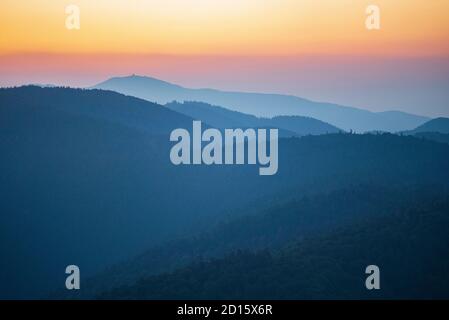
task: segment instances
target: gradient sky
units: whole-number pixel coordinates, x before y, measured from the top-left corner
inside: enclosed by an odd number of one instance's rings
[[[449,1],[445,0],[332,0],[96,0],[76,0],[66,1],[44,0],[2,0],[0,4],[0,86],[15,85],[26,83],[51,83],[78,86],[92,85],[111,76],[135,73],[157,77],[191,87],[210,87],[232,90],[289,93],[320,101],[329,101],[378,111],[395,109],[433,116],[449,116]],[[381,30],[369,31],[365,28],[365,8],[370,4],[377,4],[381,10]],[[81,12],[81,30],[67,30],[65,26],[65,7],[69,4],[79,5]]]

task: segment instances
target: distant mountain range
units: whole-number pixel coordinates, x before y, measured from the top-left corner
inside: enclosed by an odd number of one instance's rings
[[[329,103],[316,102],[290,95],[235,92],[230,92],[211,89],[190,89],[153,78],[133,75],[126,77],[115,77],[98,84],[93,88],[111,90],[162,104],[174,101],[199,101],[223,107],[232,110],[261,117],[269,118],[279,116],[302,116],[311,117],[325,122],[347,131],[353,130],[358,132],[379,131],[397,132],[413,129],[429,120],[429,118],[397,111],[381,112],[376,113],[356,108]]]
[[[341,130],[327,123],[312,118],[297,116],[279,116],[272,118],[258,118],[254,116],[230,110],[220,107],[200,102],[186,102],[182,103],[176,102],[165,104],[169,109],[186,115],[194,119],[203,121],[213,127],[222,129],[229,128],[279,128],[279,137],[286,137],[310,135],[316,135],[341,132]]]
[[[434,141],[444,143],[449,143],[449,118],[437,118],[429,121],[423,124],[412,130],[401,132],[402,135],[412,135],[416,137]]]
[[[424,123],[416,128],[412,130],[406,132],[407,134],[428,133],[435,133],[435,132],[443,134],[449,134],[449,118],[445,118],[441,117],[440,118],[436,118]]]

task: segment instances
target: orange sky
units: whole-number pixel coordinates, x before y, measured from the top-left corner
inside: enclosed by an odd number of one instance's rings
[[[286,93],[321,101],[327,101],[376,110],[400,110],[435,116],[442,115],[449,116],[449,0],[94,0],[0,0],[0,87],[33,83],[48,83],[73,86],[90,86],[113,76],[135,74],[151,76],[190,87],[209,87],[229,90]],[[381,11],[381,30],[370,31],[365,28],[366,7],[373,4],[379,6]],[[71,3],[80,6],[81,30],[68,30],[65,25],[66,19],[65,7]]]
[[[189,54],[262,55],[328,54],[409,55],[447,55],[449,51],[449,1],[445,0],[319,0],[103,0],[61,0],[1,0],[0,5],[0,54],[32,52],[93,53],[148,53],[185,55]],[[365,27],[365,9],[368,4],[377,4],[381,9],[381,31],[368,31]],[[76,31],[65,29],[65,7],[69,4],[77,4],[81,11],[81,29]]]

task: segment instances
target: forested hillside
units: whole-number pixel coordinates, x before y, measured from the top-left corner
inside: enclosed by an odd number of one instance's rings
[[[412,299],[449,298],[449,258],[448,254],[449,240],[447,233],[449,229],[449,198],[425,206],[411,207],[392,214],[369,218],[359,223],[354,223],[329,234],[307,238],[279,251],[237,251],[224,258],[200,261],[170,273],[140,279],[133,285],[123,286],[99,295],[99,298],[126,299],[381,299]],[[379,266],[381,273],[381,290],[368,291],[365,287],[365,267],[373,264]]]

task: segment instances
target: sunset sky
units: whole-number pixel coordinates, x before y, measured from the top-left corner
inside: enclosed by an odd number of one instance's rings
[[[81,86],[92,85],[110,76],[134,73],[157,77],[191,87],[212,87],[222,89],[287,93],[313,99],[357,106],[377,111],[395,109],[427,115],[449,115],[449,1],[445,0],[359,0],[159,0],[78,0],[66,1],[44,0],[2,0],[0,4],[0,86],[39,82]],[[381,29],[368,31],[365,27],[365,9],[372,3],[381,8]],[[67,30],[65,7],[70,4],[79,5],[81,30]]]

